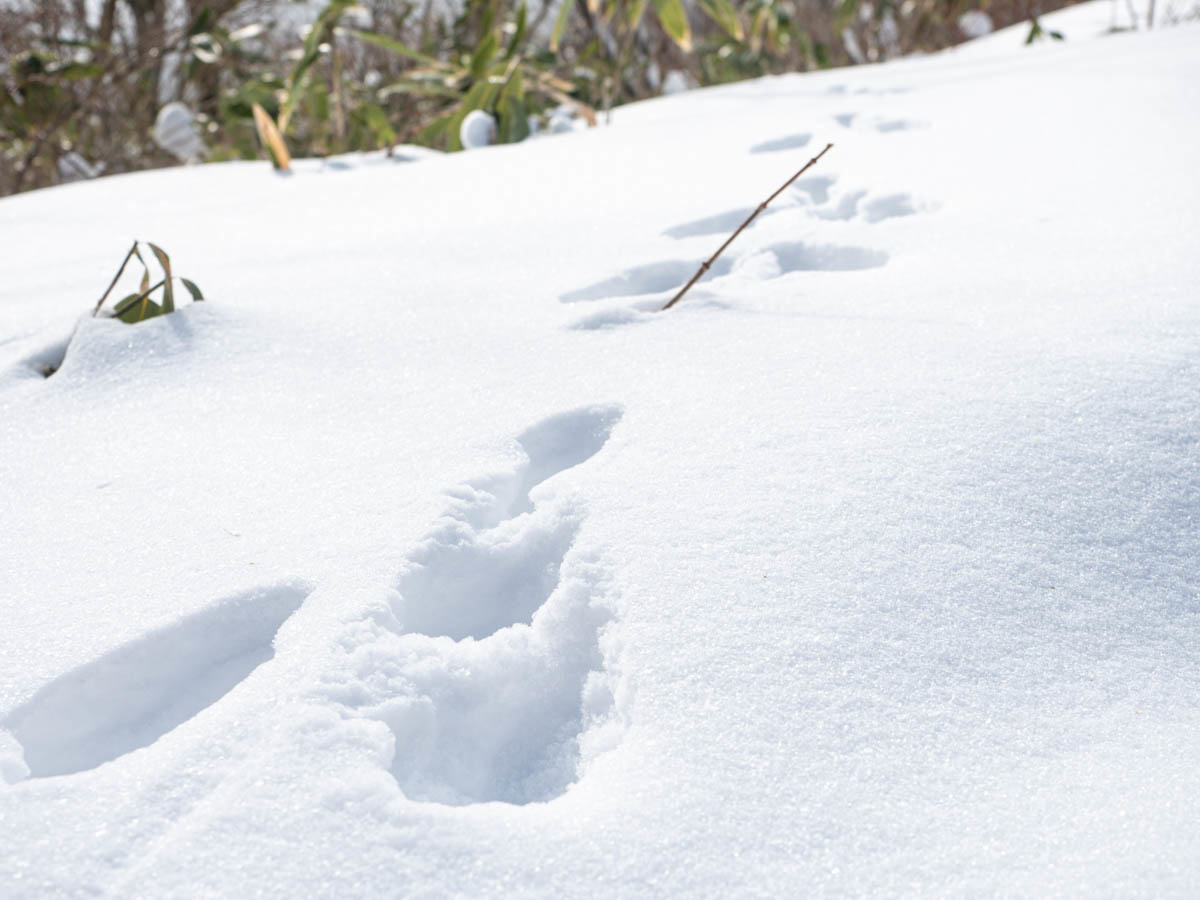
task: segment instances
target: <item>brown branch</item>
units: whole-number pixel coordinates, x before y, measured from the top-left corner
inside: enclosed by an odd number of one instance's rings
[[[713,255],[702,263],[697,271],[683,287],[660,311],[665,311],[677,303],[698,280],[704,275],[719,256],[758,215],[780,194],[789,187],[792,183],[820,160],[834,145],[830,143],[818,154],[814,157],[757,207],[717,250]]]

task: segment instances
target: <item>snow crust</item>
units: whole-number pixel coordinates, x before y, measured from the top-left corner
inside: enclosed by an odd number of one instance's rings
[[[6,897],[968,894],[1192,896],[1200,889],[1200,329],[1198,28],[1103,36],[1107,5],[1088,4],[1042,19],[1068,40],[1024,49],[1009,29],[935,57],[695,91],[614,111],[613,126],[454,156],[415,153],[300,164],[288,179],[263,164],[218,164],[100,179],[0,201],[0,884]],[[156,241],[210,299],[135,327],[85,317],[134,237]],[[829,142],[835,148],[749,228],[675,310],[655,312],[758,202]]]

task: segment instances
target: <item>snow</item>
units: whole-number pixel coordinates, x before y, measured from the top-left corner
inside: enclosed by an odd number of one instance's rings
[[[932,57],[694,91],[613,111],[613,125],[464,154],[349,157],[275,177],[267,163],[227,163],[104,178],[0,201],[0,623],[0,878],[5,896],[199,896],[985,894],[1194,895],[1200,882],[1200,620],[1200,396],[1196,26],[1104,36],[1109,6],[1091,4],[1042,18],[1068,40],[1025,48],[1011,29]],[[209,299],[137,326],[86,317],[134,237],[154,240]],[[677,308],[656,312],[747,213],[827,142],[835,147],[747,230]]]

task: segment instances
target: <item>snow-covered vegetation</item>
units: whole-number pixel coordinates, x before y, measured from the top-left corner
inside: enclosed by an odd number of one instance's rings
[[[294,161],[289,177],[262,161],[231,161],[90,180],[0,200],[0,891],[4,897],[780,896],[811,895],[1192,895],[1200,878],[1200,270],[1198,26],[1111,34],[1113,6],[1090,2],[1039,19],[1065,38],[1026,45],[1026,23],[927,57],[745,82],[617,107],[609,125],[455,155],[417,147]],[[92,312],[133,240],[153,241],[205,296],[133,325]],[[835,146],[753,222],[674,309],[658,310],[762,199],[829,143]],[[150,288],[134,255],[110,298]]]

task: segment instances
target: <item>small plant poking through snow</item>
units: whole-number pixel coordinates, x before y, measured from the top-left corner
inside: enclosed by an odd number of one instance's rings
[[[104,304],[132,258],[136,256],[143,267],[143,274],[138,291],[127,295],[114,304],[110,316],[132,324],[175,311],[173,280],[179,279],[196,303],[205,299],[199,287],[191,280],[173,275],[169,256],[161,247],[149,242],[145,242],[162,271],[162,278],[152,285],[150,269],[139,247],[142,242],[135,240],[109,285],[93,310],[93,317],[98,316]],[[160,300],[153,299],[155,292],[160,292]]]

